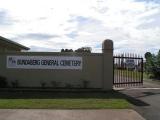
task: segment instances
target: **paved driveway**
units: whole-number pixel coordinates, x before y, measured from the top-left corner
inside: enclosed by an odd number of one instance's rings
[[[144,86],[139,88],[132,88],[121,90],[119,91],[122,93],[128,96],[128,98],[134,105],[134,109],[146,119],[149,120],[160,120],[160,82],[156,83],[144,82]]]

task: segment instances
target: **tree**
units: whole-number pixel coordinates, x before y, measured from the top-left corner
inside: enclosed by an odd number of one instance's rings
[[[73,50],[71,49],[61,49],[61,52],[73,52]]]
[[[75,52],[84,53],[84,52],[87,53],[91,53],[92,49],[91,47],[80,47],[82,48],[77,48],[79,49],[75,50]]]
[[[157,56],[157,64],[159,68],[160,66],[160,51],[159,49]]]
[[[152,77],[156,78],[160,78],[160,49],[157,55],[153,54],[152,54],[149,52],[145,53],[146,62],[145,65],[145,70],[147,74],[151,74],[152,76]]]
[[[146,52],[145,55],[146,61],[147,59],[152,57],[152,54],[150,52]]]
[[[151,72],[152,66],[153,68],[153,63],[152,54],[150,52],[146,52],[145,55],[146,62],[145,65],[145,70],[147,74],[150,74]]]

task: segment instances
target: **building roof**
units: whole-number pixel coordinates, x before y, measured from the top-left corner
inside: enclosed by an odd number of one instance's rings
[[[0,42],[4,42],[9,44],[12,45],[13,45],[23,50],[27,50],[31,49],[18,43],[10,40],[1,36],[0,37]]]

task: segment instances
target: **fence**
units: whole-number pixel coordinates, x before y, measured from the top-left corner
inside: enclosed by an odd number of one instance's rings
[[[114,58],[114,78],[113,83],[115,87],[119,87],[134,86],[138,86],[143,84],[143,58],[135,54],[123,54],[119,55],[115,55]]]

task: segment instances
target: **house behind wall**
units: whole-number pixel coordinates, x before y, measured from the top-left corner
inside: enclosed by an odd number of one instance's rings
[[[29,48],[20,44],[10,40],[1,36],[0,37],[0,52],[14,51],[15,51],[19,52],[23,50],[29,50]]]

